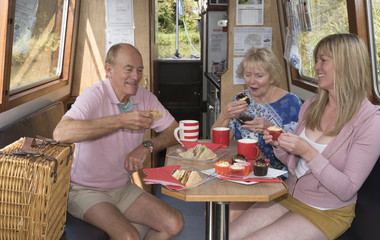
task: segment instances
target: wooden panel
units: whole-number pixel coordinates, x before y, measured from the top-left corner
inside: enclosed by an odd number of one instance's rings
[[[105,5],[104,0],[82,0],[80,8],[80,17],[78,29],[78,36],[74,72],[73,88],[72,92],[73,96],[77,96],[86,88],[100,81],[105,79],[106,75],[104,68],[104,63],[106,54],[105,49],[105,31],[106,27],[105,16]],[[141,53],[143,58],[144,68],[143,79],[140,84],[149,89],[150,73],[150,45],[149,22],[149,0],[134,0],[133,5],[134,11],[135,33],[135,45]]]
[[[78,28],[78,35],[77,44],[73,78],[72,95],[77,97],[86,88],[100,81],[105,79],[106,74],[104,69],[105,51],[105,5],[104,0],[82,0],[80,7],[80,16]]]
[[[134,39],[136,48],[141,52],[143,60],[144,67],[143,78],[140,84],[146,88],[146,89],[150,90],[151,73],[150,62],[151,43],[150,28],[150,6],[149,2],[152,0],[134,0],[133,5],[134,11],[135,37]]]
[[[280,26],[278,11],[277,1],[265,1],[264,20],[264,25],[246,25],[242,26],[240,25],[236,26],[236,1],[232,1],[230,0],[228,8],[228,70],[222,75],[221,80],[221,107],[224,108],[228,102],[230,102],[235,95],[240,91],[246,89],[245,85],[233,85],[233,80],[234,72],[233,68],[234,46],[234,27],[272,27],[272,49],[277,56],[283,68],[283,75],[282,80],[279,86],[280,87],[288,91],[288,85],[285,73],[285,63],[283,57],[283,41]]]

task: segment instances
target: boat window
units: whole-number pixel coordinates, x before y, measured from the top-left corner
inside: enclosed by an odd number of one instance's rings
[[[375,81],[374,87],[377,99],[380,100],[380,0],[377,0],[373,1],[366,1],[371,3],[368,4],[369,8],[368,9],[368,19],[370,31],[370,46],[371,52],[374,54],[371,54],[373,66],[373,74]]]
[[[11,93],[35,86],[57,78],[61,74],[65,33],[65,28],[67,16],[67,0],[61,1],[42,0],[22,1],[17,0],[15,11],[11,69],[10,84]]]
[[[313,68],[314,64],[313,54],[313,50],[319,40],[328,35],[336,33],[349,33],[349,25],[347,7],[347,0],[341,0],[332,1],[328,0],[292,0],[286,3],[286,13],[288,28],[288,33],[287,40],[291,41],[292,45],[289,54],[291,62],[298,72],[301,77],[313,83],[316,83],[316,79],[315,72]]]
[[[0,23],[0,31],[1,35],[0,43],[8,46],[0,51],[0,62],[5,63],[0,68],[0,72],[2,76],[0,80],[0,87],[3,91],[0,97],[0,110],[4,111],[17,106],[48,93],[68,85],[68,77],[74,18],[75,0],[11,0],[6,4],[2,5]]]

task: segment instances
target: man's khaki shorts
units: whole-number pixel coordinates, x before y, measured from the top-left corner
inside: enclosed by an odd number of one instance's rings
[[[132,203],[145,191],[134,184],[130,183],[125,186],[125,187],[118,189],[106,191],[95,190],[83,187],[77,186],[71,186],[69,193],[68,206],[68,212],[72,215],[78,218],[83,220],[83,215],[93,206],[99,203],[103,202],[107,202],[112,204],[118,208],[122,214],[132,205]]]

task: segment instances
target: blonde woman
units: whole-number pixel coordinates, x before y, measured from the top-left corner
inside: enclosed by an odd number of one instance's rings
[[[368,99],[371,89],[370,63],[366,45],[358,36],[351,34],[338,34],[325,37],[317,45],[314,51],[315,64],[314,68],[318,76],[319,93],[305,102],[301,109],[298,125],[294,133],[282,133],[276,142],[272,138],[266,130],[264,137],[265,141],[275,147],[274,151],[277,158],[287,165],[289,172],[287,184],[289,190],[288,195],[272,202],[253,205],[231,224],[230,233],[231,239],[335,239],[349,228],[354,217],[355,205],[358,191],[370,173],[380,154],[379,144],[380,140],[380,108],[370,103]]]

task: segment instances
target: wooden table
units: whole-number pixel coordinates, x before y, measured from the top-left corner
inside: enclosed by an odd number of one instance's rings
[[[172,191],[164,187],[161,189],[163,194],[188,202],[206,202],[206,239],[210,240],[217,239],[223,240],[228,239],[229,209],[229,202],[266,202],[277,198],[287,193],[287,189],[284,183],[259,183],[251,185],[246,185],[222,180],[217,178],[209,181],[197,187],[191,189],[179,191]],[[165,166],[175,165],[179,165],[182,167],[194,167],[203,170],[213,168],[214,162],[204,162],[166,157]],[[236,141],[232,140],[229,146],[230,152],[221,158],[223,160],[231,160],[231,157],[237,153],[237,145]],[[180,144],[167,148],[167,153],[169,153],[180,147]]]

